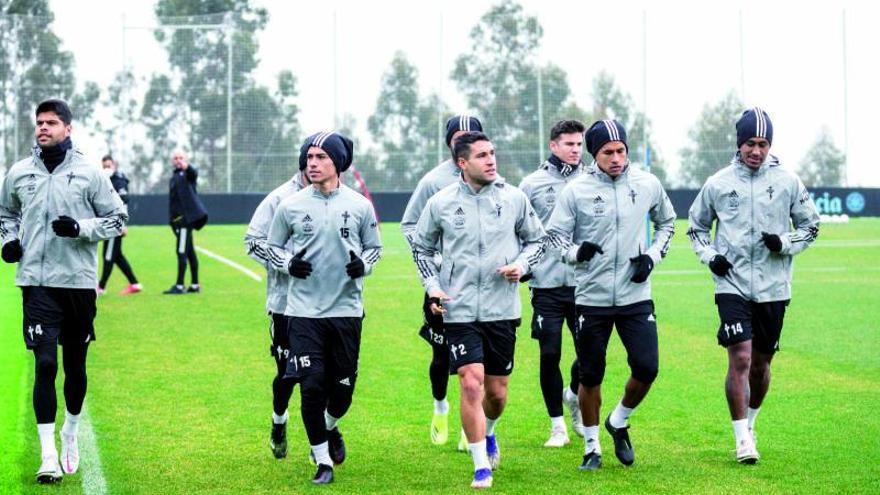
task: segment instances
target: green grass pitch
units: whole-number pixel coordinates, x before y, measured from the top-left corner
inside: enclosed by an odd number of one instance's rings
[[[96,342],[90,349],[87,409],[97,450],[85,452],[81,473],[66,477],[59,487],[40,487],[32,480],[40,457],[31,401],[33,359],[22,343],[20,291],[13,286],[13,266],[2,264],[0,276],[0,493],[238,494],[253,493],[469,493],[471,458],[454,450],[459,428],[456,379],[451,380],[451,441],[443,447],[429,444],[429,424],[432,408],[427,372],[430,350],[417,336],[422,292],[397,224],[383,224],[384,257],[366,283],[366,312],[359,379],[352,409],[340,423],[350,454],[330,487],[314,488],[308,483],[314,469],[307,461],[307,443],[298,412],[298,388],[291,405],[290,454],[284,461],[275,460],[268,449],[273,363],[268,353],[268,320],[264,313],[264,285],[209,257],[200,255],[203,294],[172,297],[160,295],[175,279],[174,239],[168,227],[133,227],[125,242],[125,252],[146,289],[142,294],[120,297],[124,279],[116,269],[107,294],[99,299]],[[761,461],[751,468],[734,463],[732,432],[722,389],[727,357],[714,341],[717,322],[709,271],[697,262],[679,221],[671,252],[654,274],[653,283],[660,336],[660,374],[652,391],[631,419],[636,465],[625,469],[614,459],[611,439],[602,431],[605,466],[595,474],[578,472],[584,444],[578,439],[564,449],[543,449],[550,428],[538,386],[538,349],[525,324],[520,329],[508,406],[497,428],[503,459],[492,493],[880,493],[880,240],[880,219],[857,219],[845,225],[823,225],[817,244],[796,258],[793,296],[774,369],[771,390],[757,423]],[[243,226],[210,226],[196,234],[196,244],[260,273],[260,267],[243,254]],[[611,338],[602,417],[618,401],[628,372],[619,339]],[[573,357],[571,341],[565,342],[563,362]],[[523,322],[531,317],[525,288]],[[59,376],[59,428],[64,416]]]

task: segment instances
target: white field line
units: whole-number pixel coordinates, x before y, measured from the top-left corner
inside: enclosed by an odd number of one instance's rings
[[[258,274],[247,268],[235,262],[201,247],[196,246],[196,250],[204,254],[209,257],[221,262],[243,273],[247,276],[256,281],[261,283],[262,279]]]
[[[84,403],[81,419],[79,426],[79,433],[78,437],[81,460],[80,472],[82,477],[81,485],[83,489],[83,493],[87,495],[105,495],[107,492],[107,484],[103,471],[97,439]]]

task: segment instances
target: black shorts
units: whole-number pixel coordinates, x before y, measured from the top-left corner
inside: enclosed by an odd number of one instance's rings
[[[531,327],[531,337],[539,341],[541,355],[550,354],[561,354],[561,334],[563,323],[566,323],[573,338],[574,337],[577,323],[577,313],[575,301],[575,288],[563,286],[556,288],[530,288],[531,301],[533,308],[533,313]]]
[[[442,315],[436,315],[431,312],[429,296],[425,293],[423,305],[423,315],[424,321],[419,334],[425,341],[435,347],[446,347],[446,340],[444,336],[444,328]]]
[[[22,290],[23,308],[23,333],[25,344],[29,350],[43,344],[88,343],[95,340],[94,319],[96,315],[96,291],[92,289],[80,289],[28,286],[23,286]]]
[[[278,362],[287,361],[290,356],[290,342],[288,328],[288,319],[290,318],[283,314],[270,312],[270,324],[269,328],[270,342],[270,355]]]
[[[504,376],[512,374],[516,335],[516,329],[520,324],[520,319],[485,322],[455,323],[445,323],[446,336],[450,354],[450,371],[455,374],[461,367],[469,364],[480,363],[484,365],[485,375]]]
[[[354,376],[357,372],[360,346],[362,323],[363,317],[344,317],[310,318],[289,316],[288,321],[288,334],[291,352],[284,378],[299,378],[313,374],[326,374],[329,378]]]
[[[763,353],[772,355],[779,350],[779,342],[783,325],[785,312],[790,300],[776,301],[761,303],[749,301],[738,295],[730,294],[715,294],[715,301],[719,311],[720,322],[717,337],[718,344],[725,348],[743,341],[752,340],[753,348]]]
[[[606,365],[606,352],[612,330],[615,327],[627,353],[627,360],[633,377],[645,383],[652,383],[656,376],[659,363],[659,356],[656,318],[652,301],[648,300],[630,305],[615,307],[603,307],[577,306],[578,314],[578,327],[576,339],[577,354],[580,366],[580,382],[589,387],[600,385],[604,377]]]

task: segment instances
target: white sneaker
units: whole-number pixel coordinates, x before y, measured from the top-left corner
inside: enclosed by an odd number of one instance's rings
[[[65,474],[72,474],[77,472],[80,458],[79,453],[77,435],[68,435],[62,432],[61,435],[61,466]]]
[[[60,482],[62,480],[63,476],[62,470],[58,460],[57,452],[53,452],[53,453],[43,456],[41,461],[41,465],[36,474],[36,481],[42,484],[48,484]]]
[[[760,456],[756,448],[755,444],[750,435],[748,437],[741,440],[736,449],[736,461],[742,464],[754,464],[759,460]]]
[[[493,478],[491,469],[482,468],[475,471],[473,480],[470,486],[477,489],[488,488],[492,487]]]
[[[569,388],[565,387],[563,391],[563,401],[568,408],[571,416],[572,429],[579,437],[583,437],[583,426],[581,413],[579,406],[578,398],[576,394],[572,394]]]
[[[463,428],[462,428],[458,444],[456,449],[460,452],[468,452],[468,441]]]
[[[570,443],[570,440],[566,429],[563,425],[562,427],[552,427],[551,432],[549,439],[544,443],[544,447],[553,448],[560,448]]]

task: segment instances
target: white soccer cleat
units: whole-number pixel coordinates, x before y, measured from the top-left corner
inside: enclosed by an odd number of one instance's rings
[[[77,472],[80,459],[77,436],[75,435],[68,435],[62,432],[61,435],[61,466],[65,474],[73,474]]]
[[[544,447],[553,448],[560,448],[570,443],[570,440],[567,431],[564,426],[562,427],[552,427],[551,432],[549,439],[544,443]]]
[[[571,393],[567,386],[563,392],[563,401],[566,405],[568,407],[571,418],[572,429],[579,437],[583,437],[583,427],[582,418],[577,395]]]
[[[464,429],[462,429],[457,447],[458,452],[468,452],[468,445],[469,443],[466,436]]]
[[[63,473],[59,463],[57,453],[54,452],[50,454],[43,456],[41,461],[41,465],[36,474],[36,481],[41,484],[48,484],[60,482],[63,477]]]
[[[755,464],[760,457],[751,435],[741,440],[737,446],[736,451],[736,461],[742,464]]]
[[[474,477],[470,486],[476,489],[490,488],[492,485],[493,478],[491,469],[482,468],[475,471]]]

